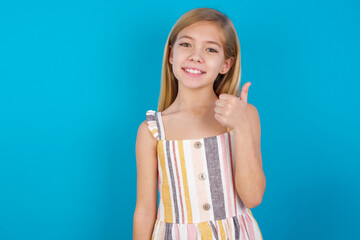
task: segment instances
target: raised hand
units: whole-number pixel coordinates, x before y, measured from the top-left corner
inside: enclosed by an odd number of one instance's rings
[[[219,95],[219,99],[215,103],[215,109],[214,107],[215,114],[215,118],[222,126],[227,127],[233,129],[241,129],[249,127],[249,118],[247,110],[247,104],[248,92],[251,82],[248,82],[243,85],[241,92],[240,99],[233,95],[223,93]]]

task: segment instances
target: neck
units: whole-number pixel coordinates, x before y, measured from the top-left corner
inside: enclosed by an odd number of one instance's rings
[[[215,102],[218,98],[212,88],[194,89],[190,89],[179,89],[177,96],[175,100],[172,105],[173,110],[178,111],[184,111],[196,115],[202,115],[211,110],[213,111],[215,106]]]

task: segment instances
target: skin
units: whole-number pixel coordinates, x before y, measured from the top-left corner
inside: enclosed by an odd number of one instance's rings
[[[247,208],[252,208],[260,204],[265,190],[266,181],[262,168],[262,162],[260,146],[260,121],[257,109],[247,101],[249,87],[251,83],[245,83],[242,89],[240,98],[227,94],[221,94],[218,98],[213,90],[213,84],[218,74],[224,74],[229,71],[233,63],[233,58],[225,59],[224,50],[221,43],[222,36],[217,26],[210,22],[201,21],[193,24],[180,31],[174,46],[170,49],[169,60],[178,83],[178,94],[174,102],[167,109],[162,112],[162,118],[165,132],[166,140],[197,139],[221,134],[226,132],[226,128],[231,128],[234,134],[236,167],[235,172],[235,180],[236,190]],[[138,130],[136,144],[137,178],[137,199],[133,225],[133,239],[150,239],[156,218],[157,208],[157,141],[149,130],[145,120],[140,125]],[[190,77],[181,69],[185,66],[199,68],[207,73],[198,78]],[[216,42],[221,46],[205,42],[209,40]],[[185,35],[191,36],[193,38],[180,38]]]

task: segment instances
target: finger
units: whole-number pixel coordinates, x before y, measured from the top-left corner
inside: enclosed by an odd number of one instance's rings
[[[247,103],[248,94],[249,88],[251,84],[251,82],[248,82],[243,85],[240,97],[241,98],[239,99],[245,103]]]
[[[214,109],[214,112],[221,115],[224,113],[224,108],[216,106]]]
[[[216,114],[215,112],[214,117],[219,123],[221,123],[221,115],[217,113]]]
[[[215,101],[215,105],[219,107],[225,107],[226,105],[226,101],[222,99],[219,99]]]
[[[223,93],[219,95],[219,99],[224,100],[229,100],[232,96],[232,95],[224,93]]]

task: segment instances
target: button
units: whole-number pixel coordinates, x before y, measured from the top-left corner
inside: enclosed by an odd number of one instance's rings
[[[195,142],[194,145],[195,148],[200,148],[201,146],[201,142]]]
[[[205,180],[206,178],[206,177],[205,173],[200,173],[198,176],[200,180]]]
[[[206,203],[203,205],[203,209],[207,211],[208,210],[210,209],[210,204]]]

